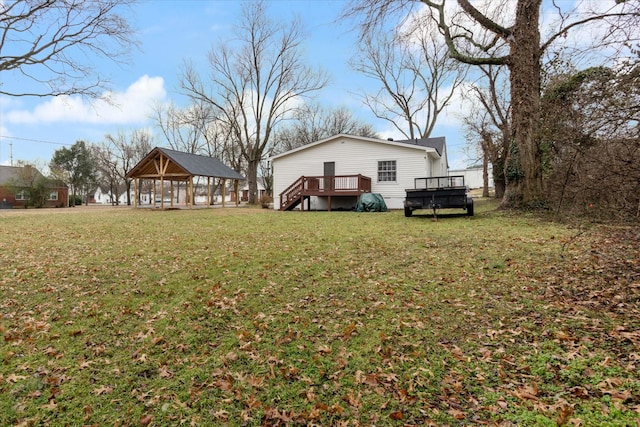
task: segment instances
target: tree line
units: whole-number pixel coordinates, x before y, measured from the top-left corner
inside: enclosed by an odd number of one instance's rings
[[[541,21],[542,0],[526,0],[489,2],[418,0],[367,0],[349,2],[338,19],[355,24],[360,36],[351,65],[355,71],[379,84],[377,93],[359,93],[365,108],[408,138],[429,137],[442,113],[456,95],[463,94],[469,108],[464,111],[463,121],[471,151],[476,151],[486,170],[491,165],[497,194],[505,207],[553,209],[557,211],[605,213],[613,209],[625,215],[640,215],[637,118],[639,7],[638,1],[613,0],[566,3],[552,1],[546,12],[551,21]],[[314,103],[315,96],[330,83],[326,72],[305,62],[303,52],[304,31],[299,20],[272,19],[265,2],[244,3],[237,25],[228,39],[216,41],[207,55],[208,67],[205,77],[186,59],[181,69],[180,91],[191,101],[187,107],[157,106],[155,120],[164,144],[183,151],[215,156],[247,176],[250,202],[256,203],[258,176],[269,183],[265,161],[271,154],[341,132],[375,137],[374,126],[358,121],[344,108],[328,110]],[[47,67],[54,72],[44,91],[37,93],[14,93],[3,86],[2,93],[14,96],[47,96],[75,93],[91,96],[103,83],[95,71],[83,65],[72,50],[117,58],[134,33],[118,12],[132,4],[128,1],[71,2],[73,13],[42,0],[5,5],[1,43],[17,39],[12,34],[28,32],[30,23],[63,16],[67,27],[42,35],[31,45],[20,38],[28,60],[1,57],[0,72],[18,69],[28,77],[31,67]],[[91,153],[102,164],[94,168],[112,187],[127,186],[121,175],[136,157],[141,134],[108,136]],[[570,44],[566,40],[588,30],[593,37]],[[36,54],[57,45],[48,57]],[[110,50],[98,41],[111,40]]]

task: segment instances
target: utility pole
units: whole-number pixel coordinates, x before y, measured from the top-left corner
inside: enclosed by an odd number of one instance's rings
[[[13,166],[13,162],[12,147],[12,142],[9,143],[10,151],[10,166]]]

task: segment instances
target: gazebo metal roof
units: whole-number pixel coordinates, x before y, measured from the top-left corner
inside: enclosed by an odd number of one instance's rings
[[[210,177],[239,180],[245,179],[242,175],[227,166],[216,158],[182,152],[161,147],[155,147],[127,174],[127,178],[163,179],[170,180],[186,180],[195,176]]]
[[[211,196],[210,178],[235,179],[237,193],[238,181],[246,179],[241,175],[215,158],[206,156],[192,154],[160,147],[155,147],[125,176],[133,180],[135,193],[134,204],[137,208],[138,191],[137,186],[138,179],[160,180],[160,207],[164,209],[164,188],[163,181],[187,181],[189,186],[189,206],[192,207],[194,202],[193,191],[193,177],[207,177],[208,200]],[[155,183],[154,185],[154,207],[155,205]],[[169,189],[173,194],[173,183]],[[224,207],[224,185],[223,187],[223,203]],[[172,195],[171,202],[172,207],[174,201]]]

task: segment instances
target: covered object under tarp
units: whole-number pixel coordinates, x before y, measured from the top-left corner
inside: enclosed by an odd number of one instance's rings
[[[356,206],[356,212],[387,212],[388,210],[384,199],[381,194],[377,193],[363,193],[360,197]]]
[[[208,178],[207,187],[210,192],[210,178],[218,178],[235,180],[237,193],[237,185],[239,180],[244,180],[243,176],[224,164],[216,158],[182,152],[160,147],[154,147],[125,177],[133,179],[135,192],[134,203],[137,208],[138,194],[138,179],[160,180],[160,192],[159,196],[161,208],[164,208],[164,181],[186,181],[190,188],[189,207],[193,206],[193,177],[199,176]],[[173,196],[170,203],[173,204]],[[174,187],[171,186],[171,193]],[[156,198],[154,195],[154,205]],[[208,199],[210,200],[210,193]]]

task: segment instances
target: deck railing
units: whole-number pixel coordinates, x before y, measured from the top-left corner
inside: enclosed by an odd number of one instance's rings
[[[371,191],[371,178],[359,174],[357,175],[315,176],[302,176],[283,191],[280,195],[280,208],[285,209],[289,206],[305,196],[330,196],[353,195]]]

